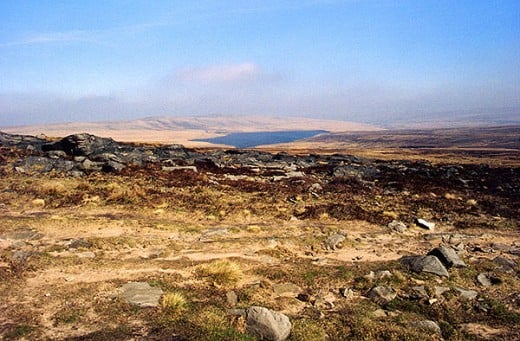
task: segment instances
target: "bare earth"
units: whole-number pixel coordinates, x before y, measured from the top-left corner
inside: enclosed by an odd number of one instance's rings
[[[119,173],[90,173],[83,177],[73,177],[54,172],[43,174],[18,172],[12,165],[30,152],[2,146],[0,160],[0,339],[134,340],[254,340],[245,327],[243,319],[228,315],[228,309],[259,305],[287,314],[293,323],[290,340],[402,340],[464,340],[519,339],[520,312],[520,255],[518,162],[501,154],[464,156],[454,153],[445,162],[478,170],[486,170],[478,187],[458,185],[427,178],[390,178],[379,184],[346,177],[334,178],[318,169],[305,171],[305,176],[275,178],[267,173],[252,173],[237,166],[232,173],[198,170],[166,171],[149,167],[127,169]],[[468,267],[449,269],[450,278],[412,272],[398,261],[404,255],[424,255],[439,244],[456,248]],[[147,282],[167,293],[178,293],[187,301],[182,306],[164,302],[153,308],[140,308],[123,301],[120,296],[122,284],[136,281]],[[390,303],[381,305],[367,298],[374,286],[391,286],[398,296]],[[433,159],[440,163],[444,150],[428,153],[416,148],[414,154],[398,153],[398,159]],[[441,334],[413,327],[418,321],[433,320],[440,326]],[[292,147],[291,153],[318,152],[317,142]],[[231,270],[208,271],[219,259],[232,263]],[[413,221],[419,217],[436,223],[434,231],[419,227]],[[405,222],[406,232],[398,233],[387,226],[393,219]],[[475,279],[484,272],[497,280],[485,287]],[[462,299],[456,288],[477,291],[477,298]],[[346,238],[333,248],[328,239],[337,234]],[[379,147],[372,150],[358,148],[362,155],[381,155]],[[423,286],[427,297],[417,297],[413,294],[416,287]],[[237,303],[225,297],[232,291],[238,296]],[[496,257],[512,262],[511,267],[504,267]],[[292,284],[291,290],[275,289],[282,284]],[[445,294],[435,294],[438,287],[449,288]],[[475,168],[484,161],[492,167]],[[385,154],[387,159],[395,160],[395,154]],[[355,150],[338,148],[327,152]],[[389,276],[379,275],[388,269]]]

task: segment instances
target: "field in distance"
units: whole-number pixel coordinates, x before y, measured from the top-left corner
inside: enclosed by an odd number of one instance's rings
[[[74,133],[87,132],[98,136],[109,137],[122,142],[139,142],[177,144],[181,144],[187,147],[213,147],[218,145],[194,140],[199,139],[205,139],[224,136],[230,133],[291,131],[299,131],[322,130],[330,132],[361,131],[374,131],[381,130],[381,128],[367,124],[343,121],[293,117],[281,118],[265,116],[217,116],[171,117],[152,117],[127,121],[80,123],[67,123],[9,127],[0,128],[3,132],[18,134],[33,135],[44,134],[51,137],[63,137]]]

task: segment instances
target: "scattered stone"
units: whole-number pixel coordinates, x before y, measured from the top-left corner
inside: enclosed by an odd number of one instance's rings
[[[445,287],[439,286],[434,288],[436,298],[437,297],[442,297],[442,296],[445,292],[449,292],[451,289],[449,287]]]
[[[406,256],[401,258],[401,263],[408,266],[413,271],[417,273],[426,272],[445,277],[450,277],[448,272],[440,260],[436,257],[431,255],[426,256]]]
[[[429,297],[429,296],[424,286],[415,286],[411,287],[411,297],[415,299],[424,299]]]
[[[500,266],[500,269],[506,272],[512,271],[516,268],[517,264],[514,261],[507,258],[500,256],[498,256],[494,258],[493,261]]]
[[[47,204],[46,203],[44,199],[37,198],[37,199],[32,200],[32,205],[38,207],[43,207]]]
[[[467,334],[472,335],[479,339],[488,340],[498,340],[501,335],[505,330],[490,327],[486,325],[475,323],[467,323],[460,325],[462,331]]]
[[[370,314],[375,318],[383,318],[388,316],[386,311],[382,309],[377,309]]]
[[[500,278],[493,276],[489,273],[480,273],[476,278],[478,283],[483,286],[489,286],[498,284],[502,283],[502,280]]]
[[[279,284],[273,284],[273,289],[275,296],[292,297],[297,297],[299,293],[301,293],[302,289],[300,287],[293,283],[281,283]]]
[[[74,240],[69,244],[69,248],[76,248],[74,249],[83,248],[90,248],[92,247],[92,243],[91,242],[81,238],[79,239]]]
[[[273,249],[277,247],[278,246],[278,242],[277,241],[273,239],[269,239],[267,242],[266,247],[270,249]]]
[[[2,239],[23,240],[37,240],[43,238],[44,235],[33,229],[29,227],[21,227],[11,231],[9,231],[2,234],[0,234],[0,238]]]
[[[456,288],[457,292],[459,292],[459,293],[461,297],[462,298],[466,300],[471,300],[475,299],[478,295],[478,292],[474,290],[470,290],[461,288]]]
[[[431,231],[433,231],[435,227],[435,223],[432,223],[420,218],[419,218],[417,219],[416,220],[416,224],[420,227],[427,229]]]
[[[235,291],[230,291],[226,293],[226,300],[227,304],[233,307],[237,305],[238,301],[238,297]]]
[[[355,292],[352,289],[348,288],[340,288],[339,291],[342,296],[347,299],[351,299],[355,296]]]
[[[152,287],[146,282],[131,282],[123,285],[122,289],[121,298],[127,302],[127,303],[137,305],[141,307],[158,307],[160,299],[163,293],[162,289],[156,287]]]
[[[369,291],[368,296],[371,300],[378,304],[383,306],[387,304],[394,299],[397,295],[397,294],[392,288],[385,286],[376,286]]]
[[[515,248],[517,249],[511,249],[510,248],[509,253],[513,255],[520,256],[520,248]]]
[[[441,329],[438,324],[434,321],[428,320],[422,320],[424,321],[419,321],[414,324],[418,329],[425,331],[434,333],[438,335],[442,335],[442,333]]]
[[[495,251],[501,251],[506,252],[510,250],[512,248],[508,245],[499,243],[492,243],[491,246]]]
[[[371,271],[369,273],[363,276],[363,278],[364,278],[369,281],[374,281],[376,278],[375,272]]]
[[[453,248],[445,246],[441,246],[430,251],[427,255],[432,255],[437,257],[447,268],[456,267],[465,267],[466,265],[462,259],[458,255]]]
[[[335,297],[331,294],[325,296],[316,298],[316,299],[313,303],[313,305],[316,309],[321,310],[330,310],[334,308]]]
[[[393,230],[400,233],[404,233],[406,231],[407,227],[403,222],[395,220],[394,220],[388,224],[388,227]]]
[[[78,258],[95,258],[96,256],[94,252],[88,251],[86,252],[75,253]]]
[[[388,278],[392,277],[392,273],[390,271],[386,270],[380,270],[382,271],[378,271],[375,275],[375,277],[379,280],[386,278]]]
[[[345,236],[341,234],[334,234],[330,236],[329,236],[326,241],[326,245],[327,249],[334,250],[341,247],[341,243],[345,240]]]
[[[253,306],[247,309],[237,312],[245,316],[246,322],[246,328],[248,332],[256,336],[260,339],[263,339],[275,341],[281,341],[287,339],[291,331],[292,326],[288,317],[281,313],[273,311],[263,307]]]

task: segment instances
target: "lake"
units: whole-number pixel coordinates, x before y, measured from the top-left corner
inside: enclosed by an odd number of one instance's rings
[[[302,130],[298,131],[288,131],[266,132],[255,132],[233,133],[224,136],[204,139],[195,139],[192,141],[207,142],[217,144],[231,145],[237,148],[249,148],[264,145],[283,143],[287,143],[312,137],[319,134],[326,133],[328,131],[320,130]]]

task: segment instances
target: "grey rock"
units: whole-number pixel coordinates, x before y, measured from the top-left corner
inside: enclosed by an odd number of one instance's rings
[[[335,250],[340,247],[342,242],[345,240],[345,236],[341,234],[334,234],[330,236],[329,236],[326,241],[326,247],[331,250]]]
[[[499,265],[501,270],[508,272],[514,270],[517,266],[516,262],[507,258],[500,256],[498,256],[493,259],[493,260],[495,263]]]
[[[416,224],[420,227],[427,229],[431,231],[433,231],[435,227],[435,223],[429,222],[423,219],[419,218],[417,219],[416,220]]]
[[[263,307],[253,306],[245,310],[246,325],[247,331],[261,339],[276,341],[281,341],[287,339],[291,331],[292,326],[288,317],[281,313],[273,311]]]
[[[477,275],[477,279],[476,277],[478,283],[483,286],[491,286],[492,284],[490,279],[488,275],[489,274],[483,273],[479,273],[481,274]]]
[[[388,270],[381,270],[376,273],[375,276],[378,280],[386,278],[388,278],[392,277],[392,273]]]
[[[88,248],[92,247],[93,244],[91,242],[81,238],[79,239],[74,240],[69,244],[69,248]]]
[[[101,171],[103,168],[103,163],[93,161],[87,158],[80,164],[80,166],[83,170],[90,171]]]
[[[478,283],[483,286],[490,286],[500,284],[502,283],[502,280],[499,278],[489,273],[480,273],[476,278]]]
[[[63,158],[67,156],[67,155],[64,151],[58,150],[54,151],[49,151],[47,154],[50,158],[54,159]]]
[[[348,288],[342,288],[338,291],[340,291],[340,293],[344,298],[349,299],[353,298],[355,296],[355,292],[352,289]]]
[[[418,273],[423,272],[431,273],[439,276],[450,277],[448,272],[440,260],[436,257],[431,255],[425,256],[406,256],[401,258],[401,263],[408,266],[413,271]]]
[[[441,329],[438,324],[434,321],[428,320],[422,320],[424,321],[419,321],[415,323],[416,328],[425,331],[434,333],[438,335],[442,335],[442,333]]]
[[[474,290],[470,290],[461,288],[456,288],[457,291],[463,299],[468,300],[472,300],[474,299],[478,296],[478,292]]]
[[[377,318],[383,318],[388,316],[387,312],[385,310],[381,309],[377,309],[371,313],[372,317]]]
[[[394,220],[388,224],[388,227],[393,230],[400,233],[404,233],[406,231],[407,227],[403,222],[395,220]]]
[[[117,144],[112,138],[104,138],[85,133],[69,135],[56,143],[47,144],[41,147],[44,151],[61,150],[69,155],[76,156],[85,156],[109,152],[113,152],[116,148]]]
[[[127,166],[124,164],[119,162],[113,161],[108,161],[102,166],[102,170],[106,172],[120,172]]]
[[[466,265],[453,248],[445,246],[441,246],[430,251],[427,255],[432,255],[437,257],[447,268],[456,267],[465,267]]]
[[[160,299],[163,293],[162,289],[156,287],[152,287],[146,282],[131,282],[123,285],[122,289],[121,298],[128,303],[140,306],[141,307],[158,307]]]
[[[91,259],[96,257],[95,253],[91,251],[88,251],[84,252],[76,253],[76,256],[79,258],[91,258]]]
[[[226,302],[231,306],[236,306],[238,302],[238,297],[235,291],[230,291],[226,293]]]
[[[436,297],[440,298],[445,292],[449,292],[451,289],[449,287],[445,287],[439,286],[434,288],[435,294]]]
[[[411,292],[411,297],[417,299],[421,299],[428,298],[429,296],[424,286],[414,286],[410,288]]]
[[[397,294],[394,289],[391,288],[386,286],[376,286],[369,291],[368,296],[372,301],[380,305],[385,305],[387,304],[394,299],[397,295]]]

